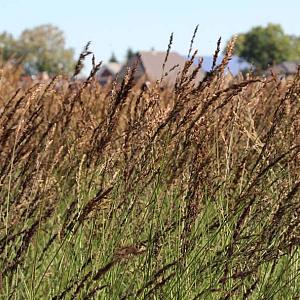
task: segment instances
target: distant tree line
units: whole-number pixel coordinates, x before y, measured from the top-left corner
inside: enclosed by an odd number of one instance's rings
[[[0,60],[5,62],[9,60],[19,61],[23,64],[25,72],[30,75],[42,72],[46,72],[50,75],[54,75],[60,73],[70,74],[73,70],[75,62],[74,57],[74,50],[71,48],[66,48],[64,33],[57,27],[50,24],[47,24],[24,30],[18,38],[15,38],[10,34],[6,32],[0,33]],[[257,70],[265,70],[271,65],[277,64],[286,61],[300,61],[300,37],[286,34],[280,25],[274,24],[268,24],[266,27],[258,26],[245,33],[238,34],[235,49],[235,54],[249,62],[254,64]],[[128,48],[126,55],[127,61],[136,54],[131,48]],[[110,62],[118,62],[114,53],[111,54]]]
[[[125,56],[126,61],[130,60],[132,57],[136,55],[136,52],[135,52],[129,47],[126,52],[126,58]],[[109,60],[109,62],[114,63],[118,63],[118,59],[117,59],[115,54],[113,51]]]

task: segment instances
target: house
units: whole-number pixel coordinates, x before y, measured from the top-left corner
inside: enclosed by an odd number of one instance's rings
[[[300,66],[300,61],[286,61],[282,63],[274,66],[269,69],[273,70],[271,71],[277,75],[282,76],[288,76],[296,74],[299,66]]]
[[[101,85],[104,85],[113,81],[118,73],[121,69],[121,64],[114,62],[110,62],[108,63],[103,65],[98,72],[96,76],[96,78]]]
[[[135,74],[135,81],[143,83],[148,81],[150,82],[154,82],[161,79],[163,73],[167,72],[168,73],[164,78],[164,83],[168,85],[174,85],[179,72],[182,70],[187,60],[182,56],[175,52],[170,52],[163,72],[162,67],[164,63],[166,55],[166,52],[160,51],[141,51],[135,55],[124,65],[120,71],[120,78],[124,78],[127,71],[128,67],[132,67],[136,62],[138,62]],[[204,73],[201,69],[197,76],[196,80],[202,80],[204,76]],[[178,65],[175,69],[174,67]],[[170,71],[173,67],[174,69]]]

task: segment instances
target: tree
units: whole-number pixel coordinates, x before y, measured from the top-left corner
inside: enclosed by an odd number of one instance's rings
[[[292,46],[291,44],[291,46],[293,50],[291,54],[291,60],[299,60],[300,52],[300,37],[294,36],[290,36]]]
[[[29,74],[36,74],[44,71],[52,75],[59,73],[69,73],[73,71],[74,61],[74,53],[72,49],[65,49],[65,40],[63,32],[57,27],[50,25],[42,25],[35,28],[23,31],[18,39],[14,39],[11,34],[4,32],[0,34],[0,59],[7,61],[13,58],[16,59],[21,59],[24,64],[25,71]]]
[[[128,48],[127,51],[126,55],[126,59],[127,61],[131,59],[135,54],[131,48]]]
[[[280,63],[287,60],[300,60],[300,39],[297,37],[285,34],[281,26],[274,24],[269,24],[265,27],[258,26],[253,28],[249,32],[238,35],[235,47],[235,53],[242,58],[255,65],[258,70],[263,70],[268,68],[268,66]]]
[[[0,59],[3,61],[9,61],[7,60],[14,58],[12,57],[16,55],[16,48],[17,43],[15,39],[14,39],[12,35],[6,32],[4,32],[0,34]]]
[[[51,75],[59,73],[71,73],[74,66],[74,50],[65,48],[65,40],[63,32],[58,27],[48,24],[23,31],[18,41],[18,55],[24,58],[24,63],[25,69],[29,74],[35,73],[46,72]]]
[[[114,53],[115,52],[113,52],[109,60],[109,62],[113,63],[117,63],[118,61]]]

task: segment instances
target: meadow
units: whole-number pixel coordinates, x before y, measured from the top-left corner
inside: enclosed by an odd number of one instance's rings
[[[89,77],[83,81],[74,80],[81,68],[86,52],[82,53],[76,67],[74,77],[68,79],[58,76],[47,82],[20,82],[20,67],[8,64],[1,65],[0,83],[0,299],[7,299],[225,299],[300,299],[300,196],[300,134],[300,70],[295,76],[283,80],[272,74],[266,77],[249,73],[235,78],[225,75],[225,70],[233,51],[233,41],[228,47],[221,65],[213,64],[212,69],[200,83],[194,81],[201,65],[191,70],[196,53],[191,54],[174,87],[164,88],[162,79],[147,88],[134,85],[134,67],[129,69],[124,79],[102,88],[94,79],[99,66],[94,63]],[[215,62],[219,51],[219,47],[215,54]]]

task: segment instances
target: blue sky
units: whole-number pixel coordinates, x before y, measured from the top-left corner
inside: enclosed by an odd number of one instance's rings
[[[88,40],[92,41],[92,48],[98,60],[107,60],[113,50],[119,60],[124,59],[126,50],[129,46],[136,50],[148,50],[152,47],[157,50],[166,50],[170,34],[174,31],[174,40],[173,49],[182,54],[187,54],[191,37],[195,26],[199,24],[198,35],[195,42],[195,48],[199,49],[201,55],[213,54],[218,37],[222,36],[224,42],[230,38],[233,34],[247,31],[255,25],[265,25],[270,22],[281,24],[286,32],[290,34],[300,35],[300,23],[299,18],[300,0],[288,0],[282,1],[272,0],[217,0],[213,1],[191,0],[187,1],[175,0],[148,0],[144,1],[130,0],[84,0],[53,0],[49,1],[37,0],[0,0],[0,31],[8,31],[17,37],[24,29],[47,23],[51,23],[61,28],[65,33],[67,46],[75,49],[77,55]]]

